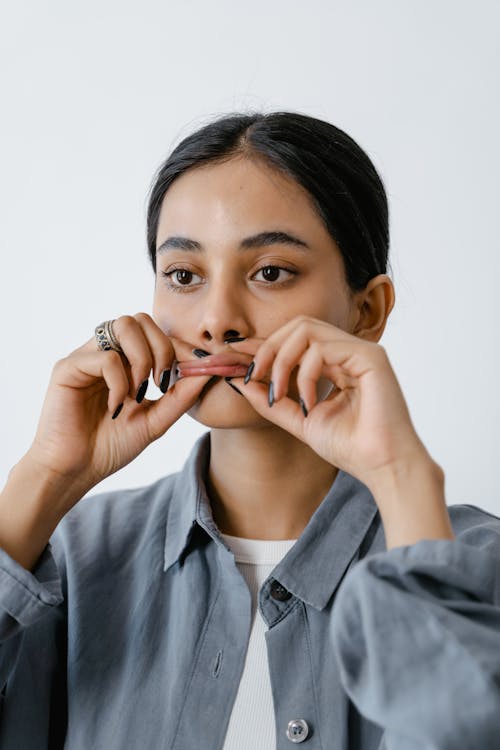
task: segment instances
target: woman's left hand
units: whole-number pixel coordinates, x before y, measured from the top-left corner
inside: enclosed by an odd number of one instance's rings
[[[329,463],[356,477],[369,487],[375,484],[383,473],[409,461],[422,458],[432,460],[414,428],[404,396],[384,348],[378,344],[356,337],[327,322],[305,316],[298,316],[279,328],[265,340],[249,339],[231,345],[233,349],[254,355],[255,364],[249,382],[245,385],[243,376],[230,379],[258,413],[304,442]],[[317,384],[321,377],[330,381],[336,386],[324,400],[317,401]],[[270,380],[274,394],[274,403],[269,406]],[[307,418],[297,400],[301,397],[308,412]],[[295,386],[292,372],[297,367]],[[295,400],[287,394],[295,390]]]

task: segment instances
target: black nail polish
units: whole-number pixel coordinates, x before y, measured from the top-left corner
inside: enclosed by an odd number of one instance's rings
[[[268,395],[268,403],[271,408],[274,402],[274,392],[273,383],[271,380],[269,384]]]
[[[123,407],[123,403],[121,403],[116,409],[112,416],[112,418],[113,420],[117,418],[121,411]]]
[[[224,379],[238,394],[243,396],[244,397],[240,390],[233,384],[231,382],[231,378],[229,377],[225,377]]]
[[[170,369],[165,369],[167,370],[164,370],[161,377],[160,386],[160,390],[164,393],[167,391],[170,379]]]
[[[300,403],[304,416],[306,417],[308,416],[308,412],[304,402],[302,398],[300,398]]]
[[[248,368],[247,372],[244,379],[244,384],[247,384],[249,381],[255,366],[255,362],[253,361],[252,361]]]
[[[224,339],[224,343],[226,344],[245,340],[246,337],[229,337],[231,338]]]
[[[204,357],[209,356],[210,353],[206,351],[201,349],[196,348],[192,350],[193,354],[200,358]]]
[[[139,404],[143,401],[148,385],[148,381],[147,379],[142,382],[142,383],[138,390],[136,398],[137,403]]]

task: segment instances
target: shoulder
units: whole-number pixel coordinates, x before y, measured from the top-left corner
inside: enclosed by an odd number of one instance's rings
[[[102,492],[87,496],[80,500],[62,520],[50,540],[59,569],[68,568],[68,577],[83,576],[95,578],[102,576],[127,573],[131,575],[141,571],[163,570],[168,530],[170,542],[186,532],[196,508],[210,453],[210,433],[206,432],[198,439],[181,469],[143,487]]]
[[[170,505],[174,495],[178,476],[180,471],[161,478],[147,486],[131,489],[122,489],[98,493],[84,497],[62,519],[50,540],[55,557],[66,567],[69,558],[78,565],[92,562],[93,567],[100,561],[107,565],[123,558],[124,552],[130,557],[137,548],[147,545],[153,547],[157,543],[159,547],[163,546]]]

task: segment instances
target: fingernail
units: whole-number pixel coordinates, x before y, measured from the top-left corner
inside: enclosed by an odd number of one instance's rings
[[[200,358],[204,357],[209,356],[209,352],[206,351],[201,349],[196,348],[192,350],[193,354]]]
[[[142,382],[142,383],[138,390],[136,398],[137,403],[140,404],[144,398],[148,385],[148,381],[147,379]]]
[[[252,361],[248,368],[247,372],[244,379],[244,384],[247,384],[249,381],[255,366],[255,362],[253,361]]]
[[[117,418],[121,411],[123,407],[123,403],[121,403],[116,409],[112,416],[112,418],[113,420]]]
[[[233,384],[231,382],[231,378],[229,377],[225,377],[224,379],[236,392],[244,397],[240,390]]]
[[[170,369],[165,369],[167,370],[164,370],[161,377],[160,386],[160,390],[164,393],[167,391],[170,379]]]
[[[308,416],[308,412],[304,402],[302,398],[300,398],[300,403],[304,416],[306,417]]]
[[[269,384],[268,395],[268,403],[271,408],[274,402],[274,392],[273,383],[271,380]]]
[[[224,338],[224,342],[225,344],[235,342],[241,341],[245,340],[246,337],[233,337],[225,339]]]

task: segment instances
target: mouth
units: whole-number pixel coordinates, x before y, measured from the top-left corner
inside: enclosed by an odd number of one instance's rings
[[[179,378],[195,375],[212,375],[220,377],[238,377],[246,375],[249,365],[252,360],[252,356],[247,354],[235,352],[224,352],[208,356],[195,360],[191,361],[178,362],[177,366],[179,373]],[[209,381],[208,385],[213,381]]]

